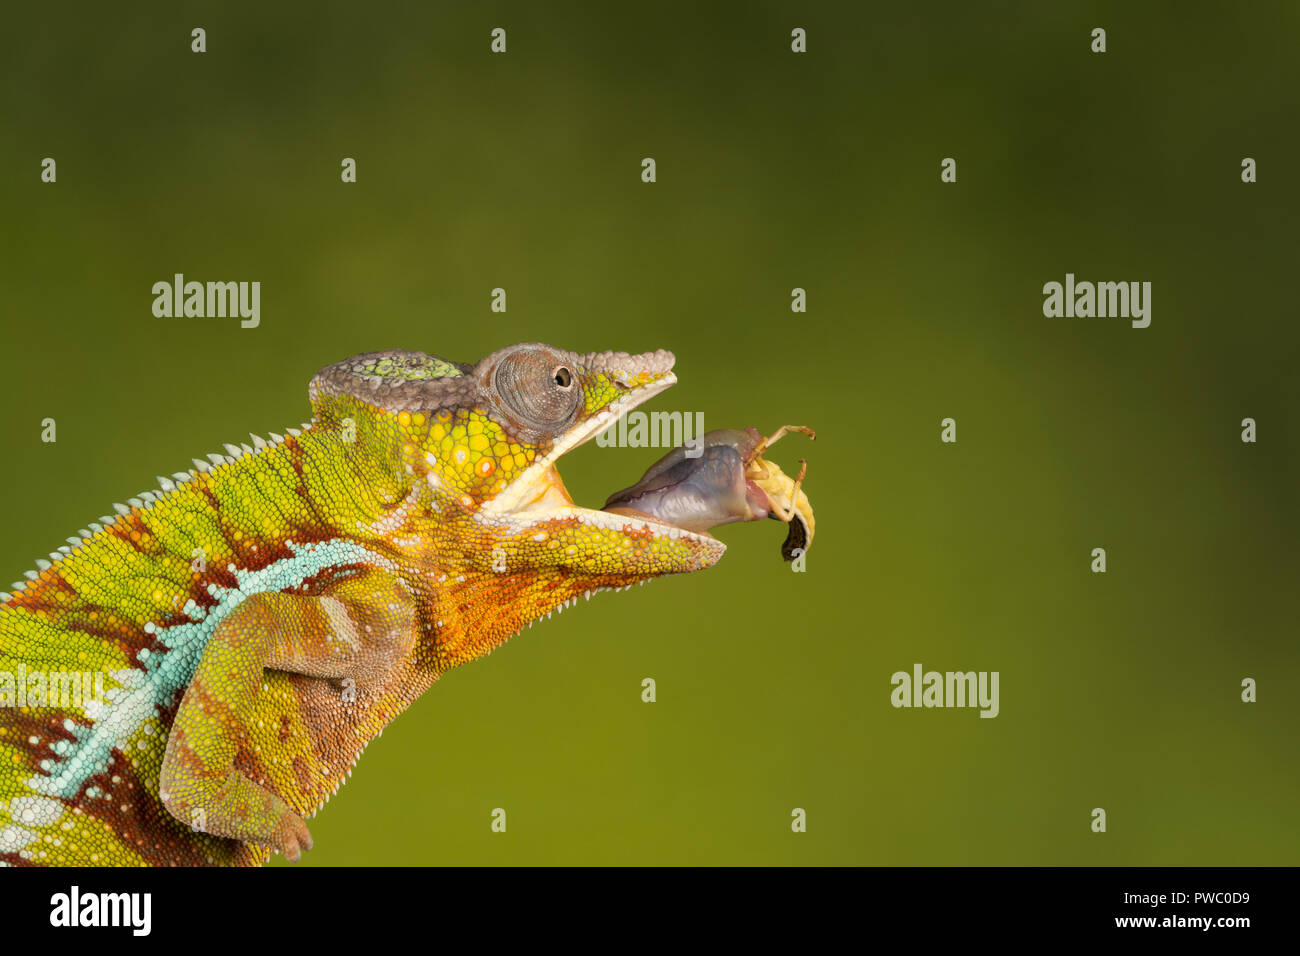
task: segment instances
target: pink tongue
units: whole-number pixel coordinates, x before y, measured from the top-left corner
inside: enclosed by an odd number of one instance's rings
[[[687,448],[675,448],[653,465],[636,485],[611,495],[603,510],[619,513],[643,514],[683,529],[698,532],[732,522],[763,519],[770,515],[770,504],[765,493],[744,477],[744,456],[761,437],[755,429],[723,430],[707,433],[696,449],[699,455],[689,458]]]
[[[686,448],[675,448],[649,468],[637,484],[611,495],[603,510],[608,512],[648,517],[697,533],[731,522],[757,520],[770,517],[787,522],[787,533],[781,549],[783,559],[790,561],[807,550],[810,540],[809,528],[797,512],[790,520],[773,513],[768,495],[752,481],[745,478],[745,460],[751,457],[763,437],[755,428],[741,430],[719,430],[706,433],[694,448],[699,454],[689,458]]]

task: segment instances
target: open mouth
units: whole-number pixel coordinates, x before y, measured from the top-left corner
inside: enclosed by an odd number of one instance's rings
[[[555,463],[564,455],[589,441],[616,422],[619,417],[647,401],[676,383],[676,376],[669,372],[657,381],[629,391],[578,427],[561,437],[546,456],[536,461],[503,493],[483,506],[483,513],[510,523],[522,522],[531,525],[554,519],[578,518],[582,523],[617,530],[649,531],[657,536],[691,540],[718,550],[726,546],[702,530],[684,527],[653,513],[629,513],[585,508],[575,504],[564,485]]]
[[[691,448],[678,446],[654,463],[636,483],[611,495],[600,511],[575,505],[554,464],[559,458],[614,424],[619,417],[677,382],[670,371],[657,381],[629,392],[557,442],[548,455],[533,464],[508,492],[484,507],[509,522],[533,525],[551,520],[575,518],[584,524],[625,532],[648,532],[656,537],[677,540],[720,554],[726,547],[707,530],[731,522],[776,518],[789,526],[781,555],[791,561],[806,551],[813,537],[814,523],[811,506],[801,489],[803,470],[794,481],[761,456],[763,451],[788,431],[799,431],[816,438],[811,429],[787,425],[766,439],[755,428],[714,430],[698,438]]]

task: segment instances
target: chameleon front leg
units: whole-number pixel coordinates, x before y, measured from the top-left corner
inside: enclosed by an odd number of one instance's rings
[[[416,632],[416,610],[410,593],[395,576],[378,569],[367,569],[341,579],[320,596],[272,592],[253,594],[241,603],[218,625],[185,692],[168,737],[159,786],[161,800],[173,816],[191,827],[199,819],[205,832],[272,847],[294,862],[313,844],[306,823],[283,799],[233,767],[242,740],[246,739],[267,668],[329,679],[351,678],[363,686],[381,682],[413,649]]]

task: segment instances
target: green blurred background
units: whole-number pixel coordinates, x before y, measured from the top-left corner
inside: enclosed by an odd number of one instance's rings
[[[1300,861],[1300,652],[1296,641],[1297,251],[1300,8],[1290,2],[1243,4],[468,3],[162,4],[15,6],[0,42],[3,353],[0,364],[6,519],[0,565],[9,582],[87,521],[222,443],[296,424],[307,416],[306,382],[319,367],[356,352],[403,346],[470,362],[509,342],[540,340],[579,350],[672,348],[681,383],[653,408],[704,412],[708,427],[815,425],[817,443],[788,438],[773,456],[790,470],[805,455],[820,529],[804,575],[779,560],[780,528],[765,523],[721,529],[731,551],[712,571],[591,600],[446,678],[372,745],[351,782],[314,821],[310,864],[526,863],[693,864],[1294,864]],[[154,319],[150,286],[172,277],[262,282],[262,327],[241,331],[236,320]],[[1152,323],[1043,317],[1041,285],[1070,271],[1082,279],[1152,281]],[[999,670],[1002,711],[892,709],[890,675],[918,661],[930,670]],[[568,456],[561,471],[578,501],[597,506],[661,453],[591,445]],[[1091,548],[1107,548],[1109,573],[1089,573]],[[1240,182],[1242,157],[1259,161],[1259,183]],[[489,312],[490,289],[507,289],[509,312]],[[958,444],[940,443],[939,421],[957,419]],[[940,159],[957,159],[958,183],[940,183]],[[1259,703],[1239,701],[1244,676],[1259,681]],[[508,53],[488,52],[493,27],[507,29]],[[1108,53],[1089,52],[1094,26],[1108,29]],[[357,159],[358,183],[340,183],[341,158]],[[794,26],[807,29],[808,54],[789,52]],[[808,290],[807,315],[789,311],[793,287]],[[44,156],[58,160],[56,185],[38,180]],[[38,440],[45,416],[58,420],[58,444]],[[1090,832],[1092,807],[1108,810],[1108,833]],[[507,809],[508,833],[489,832],[492,808]],[[208,53],[190,53],[192,27],[206,28]],[[1239,441],[1245,416],[1258,420],[1258,444]],[[644,156],[658,161],[658,183],[640,182]],[[658,680],[658,703],[639,700],[645,676]],[[791,833],[793,807],[807,809],[808,832]]]

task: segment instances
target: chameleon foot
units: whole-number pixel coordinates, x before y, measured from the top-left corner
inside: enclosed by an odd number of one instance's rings
[[[295,863],[300,862],[302,851],[312,849],[314,843],[304,819],[291,809],[286,809],[267,842],[274,849],[282,853],[288,861]]]

